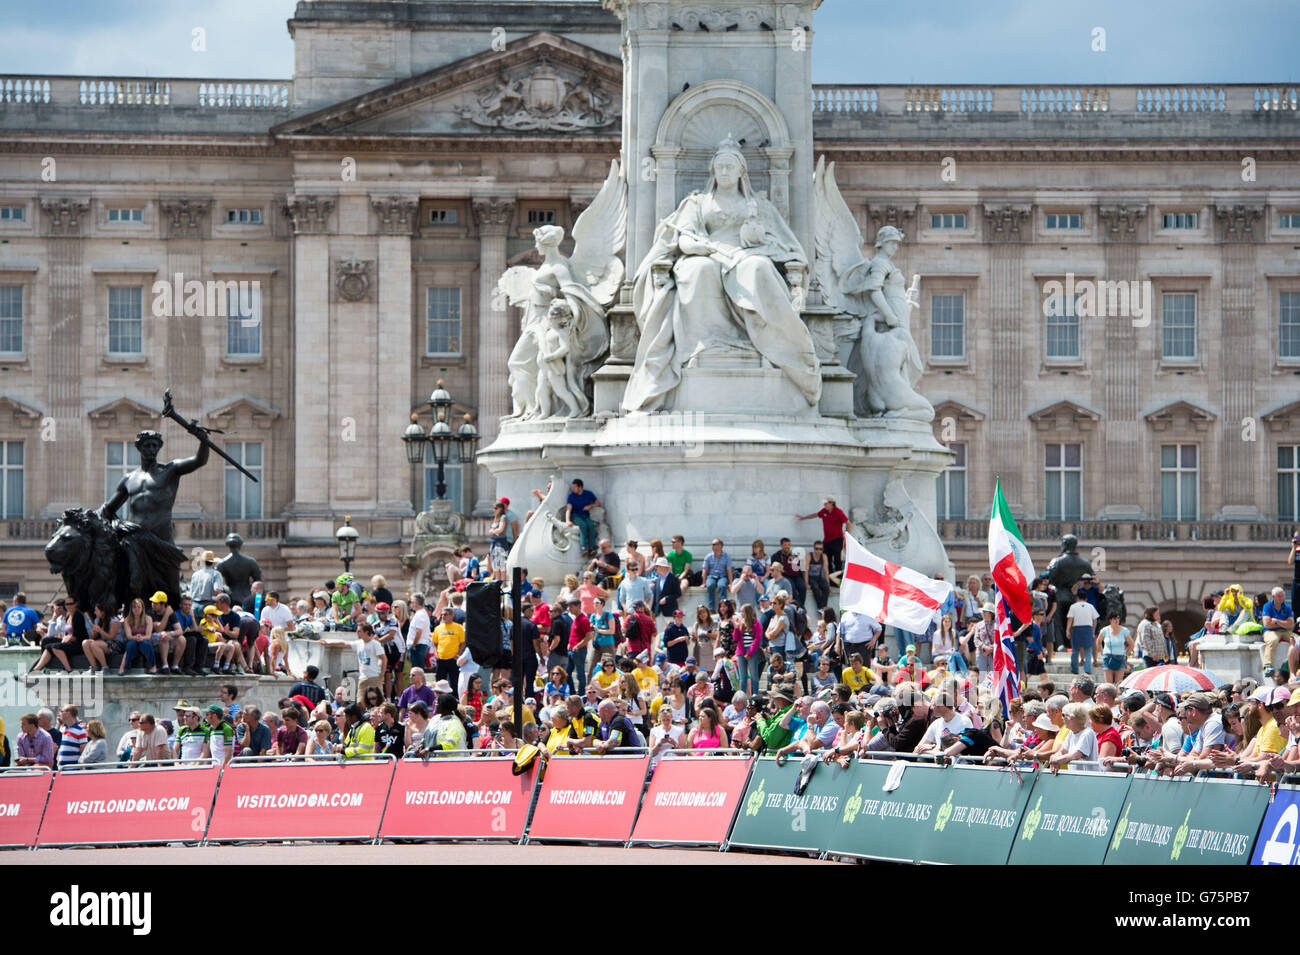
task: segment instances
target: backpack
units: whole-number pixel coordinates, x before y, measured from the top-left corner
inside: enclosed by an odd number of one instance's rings
[[[804,634],[808,632],[808,617],[805,608],[800,605],[795,605],[794,610],[795,626],[796,636],[802,641]]]

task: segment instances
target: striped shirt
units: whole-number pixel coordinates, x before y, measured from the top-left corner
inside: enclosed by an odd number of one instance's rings
[[[177,731],[176,739],[180,746],[180,758],[184,760],[201,759],[204,745],[208,742],[213,730],[208,723],[203,723],[194,729],[184,725]],[[219,755],[214,752],[214,756]]]
[[[59,769],[71,764],[78,764],[83,746],[88,742],[88,735],[84,725],[78,721],[71,725],[63,728],[57,759]]]

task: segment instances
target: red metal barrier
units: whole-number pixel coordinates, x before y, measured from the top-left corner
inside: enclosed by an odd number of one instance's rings
[[[54,774],[47,770],[14,769],[0,773],[0,847],[30,847],[35,845],[52,780]]]
[[[721,846],[726,840],[746,785],[752,760],[744,756],[676,756],[670,751],[657,764],[641,806],[632,836],[632,842],[662,844],[692,844]]]
[[[207,824],[219,773],[216,762],[202,765],[129,766],[119,763],[58,773],[54,779],[37,842],[41,847],[68,845],[115,845],[201,841]]]
[[[535,782],[534,769],[518,777],[512,774],[513,759],[511,755],[503,757],[432,758],[427,761],[407,759],[397,763],[380,834],[380,838],[433,839],[505,839],[516,841],[522,837]]]
[[[207,835],[207,842],[284,839],[323,840],[374,839],[378,833],[395,765],[392,757],[317,762],[244,760],[236,757],[223,770]]]
[[[622,756],[607,755],[603,756],[559,756],[549,760],[528,833],[528,840],[556,840],[594,842],[625,842],[630,838],[649,761],[649,755]]]

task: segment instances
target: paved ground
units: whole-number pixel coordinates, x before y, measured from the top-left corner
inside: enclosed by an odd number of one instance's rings
[[[800,857],[697,850],[554,845],[528,845],[431,844],[413,845],[330,845],[322,844],[183,847],[154,847],[11,851],[0,855],[3,865],[141,865],[250,864],[254,865],[371,864],[500,864],[711,865],[818,864],[815,860]]]

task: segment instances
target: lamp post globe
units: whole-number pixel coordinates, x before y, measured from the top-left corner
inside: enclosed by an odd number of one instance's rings
[[[347,516],[343,526],[337,529],[335,535],[339,550],[339,557],[345,568],[345,573],[350,572],[350,564],[354,560],[356,547],[359,536],[358,531],[350,525],[350,516]]]

